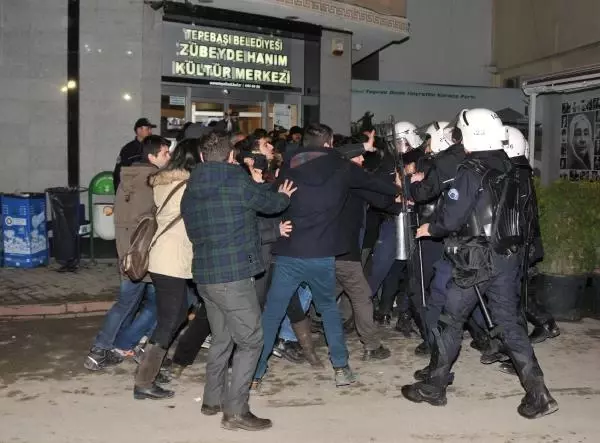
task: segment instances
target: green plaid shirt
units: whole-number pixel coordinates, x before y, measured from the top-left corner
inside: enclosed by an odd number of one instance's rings
[[[289,199],[285,194],[274,192],[269,186],[255,183],[240,166],[217,162],[206,162],[198,165],[191,175],[181,203],[181,211],[188,236],[193,245],[194,252],[192,270],[195,282],[199,284],[211,284],[232,282],[250,278],[264,271],[260,250],[261,245],[257,219],[257,212],[265,214],[275,214],[284,211],[289,203]]]

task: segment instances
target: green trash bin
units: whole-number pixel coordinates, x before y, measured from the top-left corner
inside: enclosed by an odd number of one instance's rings
[[[114,224],[110,226],[112,222],[112,210],[114,202],[115,191],[112,171],[103,171],[92,178],[88,190],[88,211],[90,223],[89,229],[90,245],[90,257],[93,263],[95,260],[94,237],[99,237],[108,240],[114,239]],[[96,201],[96,197],[104,197],[100,201]]]

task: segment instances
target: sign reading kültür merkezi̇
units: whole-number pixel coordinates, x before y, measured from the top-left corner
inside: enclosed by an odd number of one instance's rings
[[[163,76],[203,80],[217,86],[229,86],[259,89],[264,86],[292,87],[291,60],[291,41],[288,39],[215,28],[180,25],[165,27],[165,53],[163,53]]]

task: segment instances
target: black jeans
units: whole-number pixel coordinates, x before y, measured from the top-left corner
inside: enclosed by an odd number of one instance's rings
[[[150,275],[156,290],[157,318],[157,326],[151,337],[150,341],[167,350],[174,339],[176,333],[185,320],[188,309],[188,301],[187,297],[188,285],[186,279],[151,273]]]
[[[173,356],[173,363],[183,366],[187,366],[192,365],[201,349],[203,343],[211,332],[204,301],[196,310],[194,319],[189,322],[186,330],[180,338]]]

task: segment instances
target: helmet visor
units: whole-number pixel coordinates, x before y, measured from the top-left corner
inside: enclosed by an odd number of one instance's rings
[[[458,123],[461,117],[462,111],[458,115],[447,124],[443,129],[443,133],[446,140],[450,145],[454,144],[459,140],[455,140],[456,134],[454,130],[458,127]]]
[[[395,140],[396,151],[402,154],[405,154],[410,151],[412,147],[408,140],[403,136],[400,137]]]

